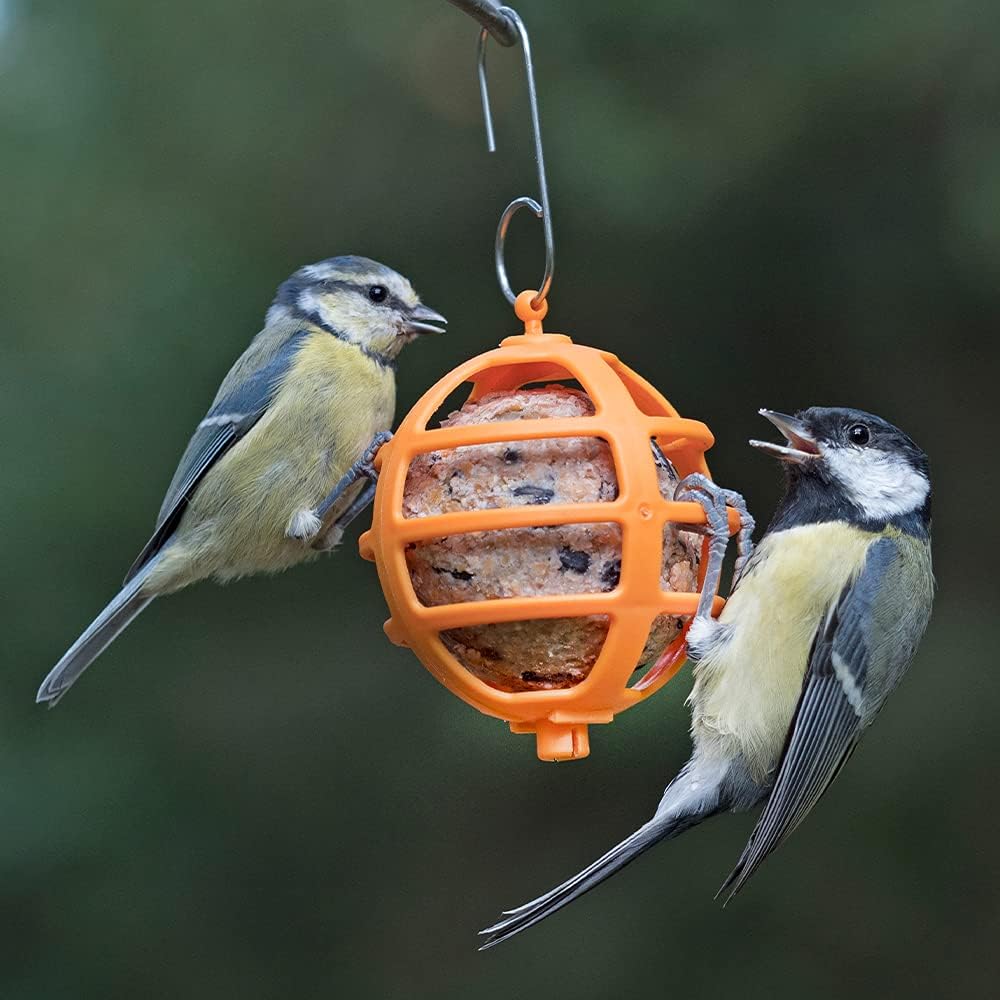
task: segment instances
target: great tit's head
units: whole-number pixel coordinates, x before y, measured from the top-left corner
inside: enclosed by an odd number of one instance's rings
[[[367,353],[387,363],[395,359],[402,347],[422,333],[443,333],[447,320],[434,310],[424,306],[408,280],[388,267],[370,259],[357,256],[340,256],[302,267],[280,286],[268,316],[269,322],[285,314],[312,322],[336,337],[354,344]]]
[[[856,509],[862,520],[877,521],[917,513],[929,518],[930,481],[928,457],[906,434],[880,417],[857,409],[837,407],[810,407],[792,416],[765,409],[758,411],[785,436],[785,445],[752,439],[750,444],[775,456],[785,464],[791,490],[799,484],[820,482],[830,495],[831,504],[844,501]]]

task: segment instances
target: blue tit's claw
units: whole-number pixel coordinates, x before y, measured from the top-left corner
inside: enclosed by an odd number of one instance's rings
[[[388,431],[378,432],[366,450],[357,464],[359,473],[373,482],[377,480],[378,474],[374,466],[375,457],[381,448],[392,439],[393,435]]]

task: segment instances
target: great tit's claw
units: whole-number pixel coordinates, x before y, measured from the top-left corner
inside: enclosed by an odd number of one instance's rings
[[[722,566],[730,534],[728,508],[732,507],[740,516],[741,525],[737,540],[737,558],[733,576],[734,585],[741,575],[752,552],[751,536],[755,525],[740,494],[720,487],[703,474],[693,473],[679,482],[675,490],[674,500],[698,503],[705,512],[706,524],[704,528],[693,528],[709,536],[709,548],[699,603],[694,619],[706,620],[711,618],[714,599],[721,581]]]
[[[741,494],[730,490],[723,490],[726,504],[738,513],[740,520],[740,529],[736,536],[737,548],[737,556],[734,567],[732,579],[732,588],[738,583],[754,550],[752,538],[756,523],[749,511],[745,500]]]

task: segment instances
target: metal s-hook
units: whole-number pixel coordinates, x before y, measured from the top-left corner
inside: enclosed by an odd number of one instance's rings
[[[495,40],[502,45],[509,47],[515,45],[518,40],[518,35],[513,23],[502,12],[502,4],[496,0],[449,0],[453,5],[466,12],[488,30]]]
[[[538,105],[529,38],[523,22],[517,12],[508,6],[499,10],[516,28],[523,50],[540,198],[541,203],[527,196],[520,197],[512,201],[503,212],[497,228],[495,243],[495,262],[498,281],[507,300],[513,305],[516,298],[506,274],[504,247],[507,231],[513,215],[522,207],[528,207],[542,220],[545,246],[545,267],[543,278],[531,305],[534,310],[544,301],[551,287],[554,269],[554,243],[539,119]],[[489,151],[494,152],[496,147],[488,91],[486,69],[486,47],[489,31],[484,27],[480,34],[478,45],[478,72]]]

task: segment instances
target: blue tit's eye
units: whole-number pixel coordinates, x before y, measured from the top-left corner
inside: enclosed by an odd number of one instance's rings
[[[864,446],[868,444],[870,439],[870,432],[868,427],[864,423],[859,423],[851,426],[848,430],[848,437],[851,443],[858,446]]]
[[[371,301],[378,304],[383,302],[387,298],[388,292],[384,286],[378,285],[373,285],[368,288],[368,296]]]

